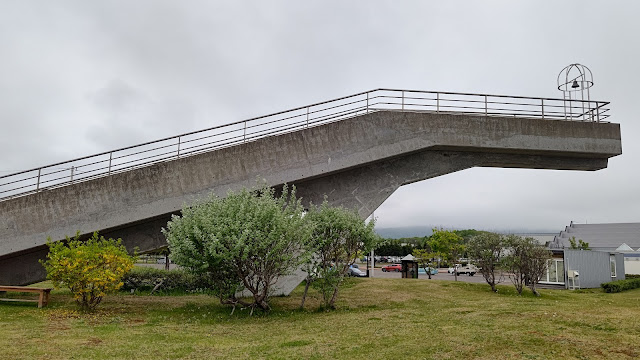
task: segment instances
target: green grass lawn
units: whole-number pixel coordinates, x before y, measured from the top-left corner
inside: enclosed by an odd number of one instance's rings
[[[123,294],[108,296],[94,314],[79,314],[69,294],[62,291],[53,292],[49,307],[40,310],[32,303],[0,302],[0,358],[7,359],[157,359],[202,358],[415,359],[555,359],[634,358],[640,356],[640,289],[614,294],[605,294],[599,290],[583,291],[541,290],[542,297],[536,299],[530,292],[518,297],[511,286],[501,286],[498,294],[490,293],[488,285],[409,279],[351,279],[341,293],[337,311],[321,311],[318,294],[313,292],[304,311],[297,311],[303,289],[299,287],[291,296],[274,298],[272,314],[248,316],[249,310],[239,310],[231,317],[229,308],[221,307],[215,298],[205,295],[163,296],[146,296]]]

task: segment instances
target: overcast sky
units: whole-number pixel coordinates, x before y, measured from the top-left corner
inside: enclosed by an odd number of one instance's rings
[[[0,8],[0,175],[212,126],[227,123],[380,87],[548,97],[562,97],[555,84],[560,69],[575,61],[591,68],[594,76],[593,99],[611,101],[611,121],[622,124],[623,155],[609,160],[609,168],[595,172],[477,168],[402,187],[375,212],[380,227],[427,225],[485,229],[519,228],[560,230],[571,222],[640,222],[640,124],[636,111],[640,97],[640,20],[640,3],[629,1],[343,1],[85,1],[52,1],[2,0]]]

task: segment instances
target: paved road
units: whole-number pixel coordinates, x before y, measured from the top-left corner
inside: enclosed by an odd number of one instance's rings
[[[455,279],[455,275],[447,273],[447,268],[438,269],[438,274],[432,276],[432,280],[439,280],[454,281]],[[485,283],[484,278],[479,274],[473,275],[475,276],[461,275],[458,276],[458,281],[461,281],[473,283]],[[379,278],[401,278],[401,272],[383,272],[377,267],[374,274],[374,277]],[[425,274],[419,274],[419,279],[424,279],[428,280],[428,276]],[[364,271],[367,271],[363,264],[360,268]]]
[[[473,276],[463,275],[458,275],[458,281],[473,283],[486,283],[481,274],[477,274]],[[447,268],[440,268],[438,274],[432,276],[432,280],[437,280],[454,281],[455,279],[454,275],[447,273]],[[401,272],[383,272],[380,268],[376,268],[374,275],[377,278],[401,278]],[[142,266],[164,269],[165,265],[163,264],[144,264],[140,263],[135,265]],[[428,276],[425,274],[419,274],[419,280],[423,279],[428,280]],[[366,264],[358,264],[360,269],[366,272]],[[177,268],[177,265],[171,263],[171,269]],[[508,282],[509,281],[506,277],[504,280]]]

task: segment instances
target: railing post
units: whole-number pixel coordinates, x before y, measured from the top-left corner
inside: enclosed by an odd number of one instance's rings
[[[70,173],[70,182],[73,183],[74,170],[74,166],[71,166],[70,171],[71,175]]]
[[[366,112],[368,115],[369,111],[369,92],[367,92],[366,105]]]
[[[541,105],[542,113],[542,117],[543,121],[545,119],[544,106],[544,99],[541,99]]]
[[[108,175],[110,175],[112,164],[112,158],[113,152],[110,152],[109,155],[108,171]]]
[[[307,107],[306,112],[306,128],[308,128],[309,122],[309,107]]]
[[[247,121],[244,121],[244,125],[243,138],[243,142],[246,143],[246,135]]]
[[[599,113],[600,113],[599,108],[599,104],[600,103],[596,102],[596,116],[598,124],[600,122],[600,118]]]
[[[177,150],[177,157],[179,160],[180,154],[180,148],[181,142],[181,138],[179,135],[178,139]]]
[[[404,89],[402,92],[402,109],[404,112],[404,100],[405,102],[404,93]]]
[[[484,95],[485,112],[485,117],[487,117],[488,113],[487,95]]]
[[[569,99],[569,121],[573,121],[573,117],[572,112],[573,104],[571,99]]]
[[[437,100],[436,98],[437,104],[437,113],[439,113],[439,109],[440,95],[438,91],[437,96]]]
[[[36,187],[36,191],[39,191],[39,188],[41,176],[41,172],[42,168],[39,168],[38,170],[38,174]]]

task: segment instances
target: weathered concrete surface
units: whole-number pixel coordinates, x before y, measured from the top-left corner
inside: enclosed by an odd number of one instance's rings
[[[122,237],[128,247],[138,246],[143,252],[166,244],[159,230],[174,213],[178,213],[182,206],[213,191],[222,196],[228,191],[253,186],[259,178],[274,186],[285,183],[296,184],[299,196],[318,204],[326,193],[332,203],[356,208],[363,217],[368,216],[400,186],[410,183],[476,166],[580,170],[598,170],[606,167],[608,158],[622,153],[619,124],[554,121],[549,120],[406,112],[382,111],[296,132],[257,140],[253,142],[72,185],[6,201],[0,203],[0,284],[20,284],[40,280],[44,275],[34,270],[33,259],[40,256],[48,235],[56,241],[79,230],[85,235],[97,229],[107,236]],[[20,268],[29,268],[28,274]]]

